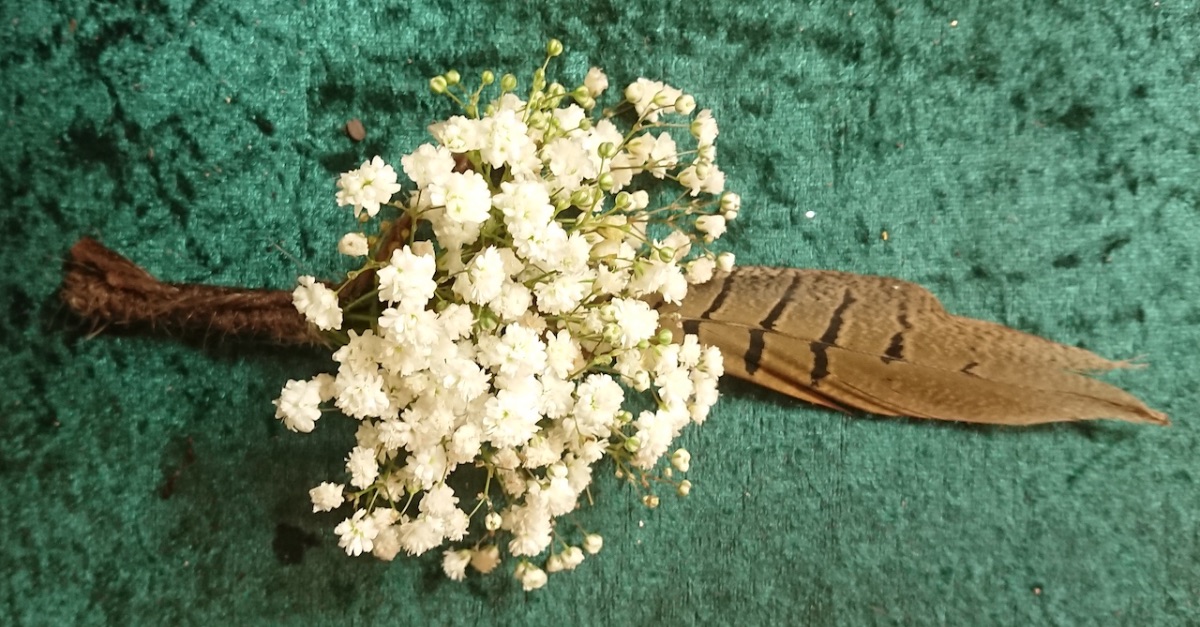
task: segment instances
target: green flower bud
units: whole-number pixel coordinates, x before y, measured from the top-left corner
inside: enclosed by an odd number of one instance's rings
[[[500,81],[500,88],[502,93],[513,91],[517,86],[517,78],[512,74],[508,73],[503,75]]]
[[[669,262],[674,259],[677,250],[673,247],[665,246],[658,249],[657,254],[660,261],[665,262]]]
[[[499,326],[499,322],[495,314],[489,308],[481,308],[477,318],[477,325],[480,330],[491,332]]]
[[[550,39],[546,46],[546,52],[549,57],[557,57],[563,53],[563,44],[557,39]]]
[[[570,94],[573,99],[582,106],[585,101],[591,98],[590,93],[586,87],[581,85],[573,90]]]
[[[637,436],[633,436],[625,440],[624,447],[628,452],[633,453],[637,451],[640,447],[640,441]]]
[[[656,338],[660,345],[667,345],[671,343],[673,339],[673,332],[668,329],[661,329]]]
[[[604,172],[597,180],[597,185],[599,189],[605,192],[608,192],[612,190],[614,183],[613,177],[610,172]]]
[[[445,76],[436,76],[430,79],[429,84],[431,91],[437,94],[445,94],[448,86]]]
[[[487,85],[492,84],[495,80],[495,76],[493,72],[489,70],[484,70],[481,75],[481,80],[482,84]]]
[[[630,193],[622,191],[615,196],[615,208],[619,210],[629,207],[631,203]]]
[[[582,188],[575,190],[570,196],[571,204],[580,207],[590,206],[590,203],[592,195],[588,188]]]
[[[608,159],[612,159],[617,153],[616,145],[612,142],[603,142],[598,147],[598,153],[601,158]],[[625,194],[627,198],[629,194]]]
[[[643,339],[643,340],[639,341],[637,345],[637,348],[641,350],[645,350],[649,347],[649,343],[648,341]]]
[[[578,126],[579,130],[586,131],[591,129],[593,125],[591,118],[584,118],[580,120]]]
[[[458,71],[452,69],[447,71],[444,75],[446,81],[449,86],[457,85],[460,81],[461,77]]]

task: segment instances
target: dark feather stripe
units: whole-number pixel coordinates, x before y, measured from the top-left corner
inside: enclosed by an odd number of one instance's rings
[[[714,299],[705,310],[701,313],[700,318],[705,319],[710,319],[712,314],[722,307],[731,290],[734,281],[732,275],[725,277],[720,290]]]
[[[758,325],[768,330],[774,330],[774,326],[789,305],[793,303],[801,283],[801,275],[798,273],[794,273],[783,295],[779,298],[766,317]]]
[[[897,320],[902,330],[897,332],[893,335],[882,359],[883,363],[887,364],[893,361],[900,361],[904,360],[905,339],[904,332],[910,330],[912,327],[907,317],[907,312],[905,304],[901,303]]]
[[[747,374],[752,376],[759,370],[765,347],[765,337],[766,331],[762,329],[752,329],[749,333],[750,341],[744,356],[745,367]]]
[[[834,311],[830,318],[829,324],[818,341],[809,344],[814,356],[814,363],[810,374],[811,386],[817,386],[821,380],[829,375],[827,349],[831,346],[836,346],[838,335],[845,320],[845,315],[850,306],[856,301],[849,289],[845,290],[842,301]]]

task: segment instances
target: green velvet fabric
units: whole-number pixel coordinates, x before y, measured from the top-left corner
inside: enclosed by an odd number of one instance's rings
[[[168,624],[618,624],[1179,625],[1200,623],[1200,450],[1196,357],[1200,352],[1200,13],[1194,2],[683,2],[587,0],[559,3],[148,0],[139,2],[0,2],[0,472],[0,623],[17,625]],[[206,350],[164,339],[87,334],[56,301],[62,258],[75,238],[92,234],[167,280],[289,288],[298,273],[331,274],[346,267],[334,245],[352,219],[332,201],[336,174],[377,153],[394,161],[426,139],[426,125],[453,112],[449,103],[427,93],[427,78],[453,66],[469,77],[486,68],[527,74],[551,35],[569,50],[555,67],[565,82],[577,82],[592,63],[606,68],[616,86],[646,75],[690,91],[721,123],[720,160],[745,206],[726,243],[742,263],[831,268],[896,276],[928,285],[953,312],[991,319],[1117,358],[1144,356],[1152,367],[1109,377],[1173,417],[1170,429],[1102,422],[1015,430],[851,416],[816,410],[729,380],[708,424],[686,431],[695,491],[651,511],[609,477],[598,482],[598,503],[575,518],[608,538],[603,553],[530,595],[506,574],[459,584],[443,580],[436,557],[387,563],[344,556],[330,530],[338,516],[311,514],[306,489],[338,473],[351,439],[352,421],[331,416],[309,437],[284,431],[270,406],[283,382],[328,368],[321,354],[226,345]],[[357,116],[370,135],[355,145],[339,129]]]

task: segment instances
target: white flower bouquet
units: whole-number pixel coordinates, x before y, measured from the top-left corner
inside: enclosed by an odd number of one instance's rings
[[[326,481],[309,492],[315,512],[346,508],[348,516],[334,529],[345,552],[391,560],[402,551],[415,556],[443,547],[445,575],[461,581],[470,567],[484,574],[495,570],[506,554],[515,559],[514,574],[527,591],[544,586],[548,573],[573,569],[602,546],[602,536],[555,524],[587,497],[595,465],[609,459],[617,476],[640,487],[646,507],[659,505],[653,487],[667,485],[686,496],[692,484],[673,475],[688,470],[690,454],[671,445],[687,424],[703,422],[717,398],[722,356],[659,316],[655,303],[678,303],[693,285],[732,265],[733,256],[710,248],[739,211],[740,197],[724,191],[724,175],[715,163],[716,121],[689,96],[663,83],[638,78],[615,107],[597,109],[609,80],[597,67],[573,90],[546,79],[547,64],[563,50],[554,39],[522,99],[515,76],[485,73],[472,91],[454,70],[432,79],[429,86],[458,104],[463,113],[429,126],[434,140],[398,160],[411,184],[400,184],[394,167],[377,156],[338,180],[337,204],[351,207],[364,231],[347,233],[338,244],[341,253],[366,260],[337,287],[303,276],[293,294],[295,307],[335,345],[336,373],[285,384],[275,414],[292,431],[309,432],[325,411],[336,411],[359,421],[355,445],[346,458],[347,484]]]

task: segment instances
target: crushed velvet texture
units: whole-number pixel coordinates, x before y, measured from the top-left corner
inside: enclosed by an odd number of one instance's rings
[[[0,624],[461,624],[492,620],[514,624],[732,623],[855,624],[1183,624],[1200,622],[1200,449],[1196,362],[1200,349],[1200,14],[1192,3],[962,3],[754,2],[388,3],[147,0],[143,2],[7,2],[0,6],[0,368]],[[741,262],[831,268],[896,276],[928,285],[954,312],[987,318],[1118,358],[1145,356],[1153,367],[1110,377],[1172,416],[1173,428],[1150,428],[1111,423],[1009,430],[852,417],[804,407],[731,381],[708,423],[683,437],[694,456],[692,497],[648,511],[610,478],[598,481],[598,504],[576,518],[608,536],[603,554],[528,596],[507,575],[457,584],[443,580],[435,557],[387,564],[344,556],[329,530],[339,517],[310,514],[306,490],[339,471],[354,425],[328,416],[310,437],[287,433],[272,417],[271,403],[283,382],[329,366],[322,355],[225,344],[206,348],[135,336],[87,336],[55,300],[62,256],[75,238],[91,234],[166,280],[284,288],[301,272],[328,276],[345,267],[334,246],[352,219],[332,203],[335,174],[377,153],[393,161],[425,140],[425,126],[452,109],[426,92],[427,77],[453,66],[469,77],[486,68],[530,70],[544,39],[563,39],[562,77],[578,81],[591,63],[603,63],[617,86],[644,74],[685,88],[718,117],[720,158],[745,205],[727,239]],[[355,145],[341,131],[350,118],[363,119],[368,138]]]

